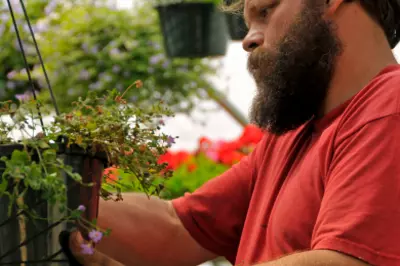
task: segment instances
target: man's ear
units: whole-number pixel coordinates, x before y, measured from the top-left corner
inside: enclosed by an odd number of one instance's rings
[[[349,2],[345,0],[325,0],[326,4],[326,13],[328,17],[330,17],[334,15],[338,10],[341,5],[345,2]]]

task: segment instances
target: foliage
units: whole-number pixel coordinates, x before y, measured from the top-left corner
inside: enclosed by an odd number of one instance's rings
[[[50,4],[54,6],[48,16],[40,18],[34,25],[37,29],[35,33],[58,103],[62,111],[68,111],[71,102],[79,96],[84,96],[87,90],[95,91],[101,94],[111,87],[121,91],[136,80],[143,80],[145,89],[139,91],[131,90],[126,96],[128,101],[141,106],[149,105],[162,99],[167,104],[176,112],[185,112],[191,109],[196,98],[202,98],[206,96],[204,90],[212,86],[208,79],[209,75],[214,74],[215,70],[206,59],[170,59],[165,56],[162,43],[157,14],[147,3],[134,10],[118,10],[114,9],[100,0],[94,6],[90,1],[52,0],[46,7],[47,13]],[[35,79],[46,89],[40,97],[43,102],[49,101],[49,95],[43,81],[44,77],[41,67],[36,64],[34,75]],[[17,75],[13,75],[13,81],[27,80],[27,74],[23,71]],[[37,62],[37,56],[30,56],[30,61]]]
[[[108,166],[118,165],[121,170],[135,178],[141,189],[150,195],[158,192],[158,184],[171,175],[171,171],[166,169],[166,165],[159,163],[158,159],[160,155],[165,153],[173,141],[171,137],[160,133],[160,118],[166,115],[172,115],[171,111],[161,103],[157,103],[144,109],[127,103],[124,97],[129,89],[141,89],[142,84],[139,80],[122,94],[115,90],[110,90],[106,96],[99,96],[94,92],[90,92],[86,98],[80,98],[74,103],[71,111],[55,117],[53,121],[44,125],[41,132],[38,132],[39,122],[38,105],[42,116],[49,114],[50,110],[37,101],[23,98],[18,106],[9,101],[0,103],[0,145],[15,143],[21,144],[21,149],[15,149],[10,158],[3,156],[1,160],[5,166],[1,171],[0,198],[6,196],[10,199],[9,210],[10,215],[13,206],[17,204],[17,210],[23,210],[38,218],[23,202],[24,195],[30,190],[42,192],[43,198],[51,204],[59,204],[61,213],[65,213],[67,219],[77,219],[81,211],[67,209],[66,196],[66,187],[63,173],[82,185],[89,186],[93,184],[83,184],[81,176],[73,171],[71,166],[64,164],[63,160],[57,155],[61,147],[66,146],[76,145],[85,150],[88,154],[105,153],[108,160]],[[108,185],[103,187],[101,195],[106,199],[121,200],[121,187]],[[15,142],[14,137],[17,132],[21,135],[19,141]],[[157,180],[162,172],[163,179]],[[125,189],[130,186],[126,182]]]
[[[168,165],[166,169],[173,170],[172,178],[167,179],[163,185],[164,189],[160,193],[161,196],[168,199],[180,197],[186,192],[192,192],[211,179],[218,176],[227,170],[232,166],[250,153],[263,137],[263,132],[258,128],[252,125],[247,125],[239,138],[229,141],[213,141],[204,137],[199,140],[199,146],[195,153],[191,153],[184,151],[168,151],[159,158],[159,163],[165,163]],[[118,169],[114,168],[110,168],[106,170],[109,175],[107,182],[111,184],[118,183],[123,184],[132,180],[132,176],[122,172]],[[132,190],[124,190],[127,191],[137,191],[134,186]]]
[[[0,45],[2,48],[0,51],[0,99],[4,100],[12,98],[14,94],[22,93],[31,88],[27,80],[16,79],[17,72],[25,71],[25,67],[21,51],[17,41],[17,37],[6,1],[0,1],[0,36],[1,34]],[[34,55],[35,51],[32,45],[33,43],[30,37],[28,25],[25,21],[21,6],[17,2],[12,5],[19,32],[24,43],[25,51],[28,55]],[[31,0],[27,6],[26,5],[27,12],[34,27],[34,31],[40,30],[41,24],[38,19],[44,15],[44,7],[47,1],[48,0]],[[28,63],[31,70],[37,62],[37,58],[30,58]],[[36,83],[36,88],[40,85]],[[27,74],[23,72],[25,76]]]

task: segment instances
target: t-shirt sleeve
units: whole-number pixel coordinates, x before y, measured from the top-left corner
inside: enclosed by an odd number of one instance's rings
[[[365,125],[340,143],[335,150],[329,171],[325,181],[325,190],[312,238],[312,249],[325,249],[338,251],[363,260],[373,265],[382,265],[389,266],[400,265],[400,116],[396,114],[375,120]]]
[[[177,214],[185,227],[196,241],[205,248],[219,256],[223,256],[232,261],[235,259],[242,231],[248,208],[257,167],[257,159],[259,151],[262,148],[264,140],[262,140],[248,157],[243,158],[240,162],[221,175],[209,181],[193,193],[186,193],[183,197],[173,200],[172,202]]]

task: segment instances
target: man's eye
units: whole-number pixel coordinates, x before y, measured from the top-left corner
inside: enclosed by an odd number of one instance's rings
[[[262,19],[263,18],[267,17],[269,13],[269,9],[271,8],[267,7],[264,7],[266,8],[262,8],[259,13],[259,15]]]

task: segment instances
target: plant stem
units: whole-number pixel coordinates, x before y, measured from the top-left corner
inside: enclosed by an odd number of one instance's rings
[[[20,243],[21,243],[25,242],[27,238],[26,233],[26,225],[25,216],[23,215],[18,216],[18,217],[20,236]],[[27,261],[28,257],[28,253],[27,248],[25,245],[20,247],[21,257],[21,261]],[[18,206],[22,206],[24,205],[24,201],[23,196],[19,196],[17,193],[17,199],[16,201]],[[19,265],[24,266],[25,266],[25,263],[22,263]]]

